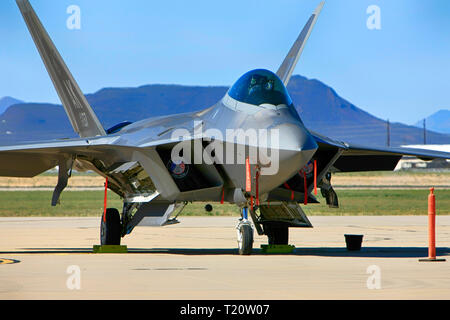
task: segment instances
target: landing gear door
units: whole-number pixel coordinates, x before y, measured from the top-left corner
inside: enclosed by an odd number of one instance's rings
[[[133,161],[138,161],[142,166],[153,182],[161,197],[167,200],[175,200],[180,193],[179,189],[175,183],[166,167],[162,161],[158,153],[155,149],[151,148],[146,150],[134,152],[133,157]]]

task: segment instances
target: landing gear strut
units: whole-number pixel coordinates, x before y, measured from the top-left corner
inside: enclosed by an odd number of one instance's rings
[[[121,219],[118,209],[108,208],[103,218],[102,216],[101,227],[101,236],[100,234],[101,241],[101,245],[120,245],[121,239]]]
[[[268,222],[264,223],[264,232],[267,236],[269,245],[288,245],[289,239],[289,229],[288,224],[281,222]]]
[[[236,228],[237,230],[238,246],[240,255],[250,255],[252,252],[254,239],[253,236],[253,229],[249,220],[248,219],[248,208],[242,208],[242,217],[239,222]]]

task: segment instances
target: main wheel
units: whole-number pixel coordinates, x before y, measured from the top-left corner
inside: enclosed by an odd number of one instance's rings
[[[264,232],[268,237],[269,246],[270,245],[288,245],[289,239],[289,228],[287,224],[285,223],[281,223],[271,222],[273,223],[268,223],[264,224]]]
[[[100,234],[101,241],[101,245],[120,245],[121,239],[121,221],[119,212],[117,209],[109,208],[108,207],[105,217],[102,217],[101,226],[101,236]]]
[[[246,224],[241,224],[238,228],[238,242],[239,254],[242,255],[249,255],[252,253],[253,243],[253,229],[250,224],[244,223]]]

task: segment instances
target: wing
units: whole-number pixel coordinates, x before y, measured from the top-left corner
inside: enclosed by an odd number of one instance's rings
[[[98,119],[63,60],[28,0],[16,0],[18,6],[49,74],[60,99],[75,131],[82,137],[104,136],[106,134]]]
[[[329,151],[339,153],[332,165],[337,171],[344,172],[379,171],[390,171],[395,169],[400,159],[404,156],[413,156],[428,161],[436,159],[450,159],[450,153],[422,149],[404,148],[388,148],[370,147],[353,144],[349,144],[328,138],[317,133],[311,132],[319,146],[319,153]]]
[[[310,18],[291,49],[282,64],[277,73],[278,77],[284,82],[285,86],[287,86],[294,70],[302,53],[307,41],[308,40],[315,25],[325,2],[323,0],[317,8]]]
[[[55,189],[52,205],[56,205],[61,193],[67,185],[70,174],[73,168],[83,171],[90,170],[110,179],[109,188],[121,196],[135,192],[141,194],[153,192],[157,192],[166,199],[172,199],[180,192],[156,150],[156,146],[144,148],[122,145],[118,144],[119,136],[88,139],[78,139],[46,142],[4,147],[0,147],[0,176],[15,177],[33,177],[57,166],[59,167],[58,184]],[[137,181],[135,176],[139,176],[139,186],[131,190],[132,183]]]
[[[62,159],[70,159],[78,157],[88,159],[96,159],[101,160],[108,157],[107,149],[110,148],[114,138],[107,138],[91,140],[79,139],[55,141],[43,142],[20,145],[0,147],[0,176],[11,177],[33,177],[57,166]]]
[[[333,208],[339,208],[338,197],[331,184],[331,173],[336,172],[390,171],[394,170],[402,156],[412,156],[426,160],[441,159],[450,159],[450,153],[419,149],[403,148],[380,148],[363,146],[344,143],[310,131],[316,142],[319,148],[314,155],[311,165],[317,173],[317,179],[312,176],[308,177],[305,183],[303,174],[299,173],[286,182],[284,186],[280,186],[278,189],[271,193],[275,200],[284,201],[288,201],[289,197],[293,198],[297,201],[304,199],[305,189],[306,184],[306,190],[309,195],[308,202],[316,202],[316,199],[310,194],[314,186],[315,179],[322,194],[325,198],[328,205]]]

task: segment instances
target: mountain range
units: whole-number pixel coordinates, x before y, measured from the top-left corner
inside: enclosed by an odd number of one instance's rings
[[[9,107],[16,104],[23,103],[23,101],[18,100],[8,96],[6,97],[0,98],[0,115],[4,113]]]
[[[288,90],[295,105],[306,126],[310,129],[338,140],[355,143],[376,146],[385,146],[387,139],[387,122],[364,111],[338,95],[333,89],[317,80],[312,80],[298,75],[291,78]],[[93,108],[103,126],[107,129],[123,121],[136,121],[150,117],[201,110],[211,106],[223,97],[227,91],[228,87],[183,86],[179,85],[147,85],[135,88],[105,88],[93,94],[86,95],[88,101]],[[44,140],[76,137],[64,110],[61,105],[47,104],[19,103],[9,107],[0,117],[0,145],[5,145],[28,141]],[[423,143],[423,129],[399,123],[390,123],[390,142],[392,146]],[[434,144],[450,144],[450,134],[427,131],[427,143]]]
[[[435,113],[425,119],[426,123],[426,128],[433,131],[448,134],[450,134],[450,110],[448,110],[442,109]],[[420,121],[415,124],[416,128],[417,127],[423,128],[423,121]]]

